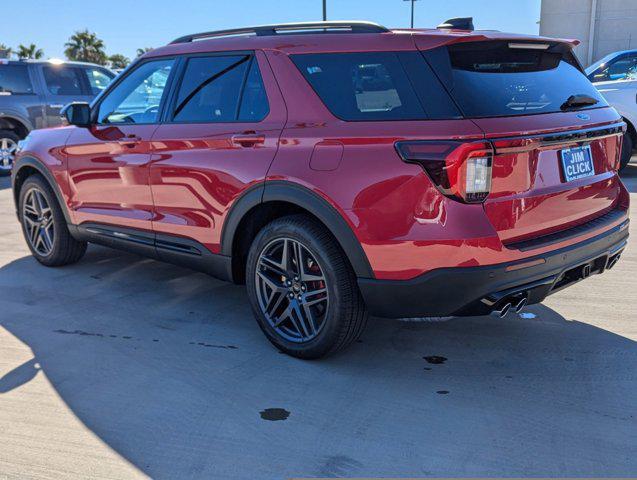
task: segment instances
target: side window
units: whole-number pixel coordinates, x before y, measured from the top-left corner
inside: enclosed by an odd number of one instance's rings
[[[188,60],[176,100],[173,116],[174,122],[187,122],[210,123],[244,121],[258,121],[264,118],[268,110],[266,95],[256,61],[249,55],[236,56],[193,57]]]
[[[46,85],[49,92],[53,95],[75,95],[79,96],[84,95],[79,68],[74,68],[62,66],[45,66],[43,70]]]
[[[86,75],[91,92],[91,94],[95,96],[102,92],[108,85],[114,77],[113,75],[109,73],[105,70],[94,68],[88,68],[83,70]]]
[[[175,63],[173,59],[144,62],[128,74],[114,89],[109,92],[99,104],[97,116],[97,123],[102,124],[143,123],[158,123],[159,108],[169,76]]]
[[[329,53],[292,55],[292,60],[331,112],[339,118],[349,121],[398,120],[413,120],[426,119],[427,116],[396,52],[365,52],[363,53]]]
[[[621,58],[614,62],[613,62],[600,72],[600,76],[607,80],[618,80],[633,79],[636,77],[637,69],[637,56],[632,55]],[[594,76],[599,79],[598,75]]]
[[[241,88],[250,57],[246,56],[215,56],[211,57],[195,57],[188,60],[178,94],[173,117],[174,122],[228,122],[236,120]]]
[[[33,89],[26,65],[0,65],[0,95],[7,94],[33,94]]]
[[[252,58],[250,69],[247,77],[242,95],[241,105],[238,120],[244,122],[257,122],[263,120],[269,112],[269,106],[265,89],[262,80],[256,58]]]

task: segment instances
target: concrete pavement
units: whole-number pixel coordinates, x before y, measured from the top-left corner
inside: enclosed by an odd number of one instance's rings
[[[244,289],[177,267],[94,246],[77,266],[55,269],[41,267],[30,257],[14,216],[9,181],[0,178],[0,478],[190,478],[243,479],[315,476],[636,476],[637,467],[637,208],[633,208],[632,241],[622,261],[611,271],[555,295],[544,305],[529,308],[524,316],[466,318],[434,323],[412,323],[373,319],[359,344],[339,356],[309,363],[279,354],[263,337],[250,312]],[[624,176],[637,203],[637,163]]]

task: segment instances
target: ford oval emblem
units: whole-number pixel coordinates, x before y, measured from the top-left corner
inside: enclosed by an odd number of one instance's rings
[[[580,113],[576,115],[578,116],[577,117],[582,120],[590,120],[590,115],[584,113]]]

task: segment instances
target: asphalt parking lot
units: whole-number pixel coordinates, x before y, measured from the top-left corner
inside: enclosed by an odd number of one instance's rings
[[[412,323],[373,319],[361,341],[343,354],[321,361],[300,361],[278,353],[264,338],[251,315],[244,290],[191,271],[95,246],[78,265],[57,269],[42,268],[29,255],[14,215],[8,178],[0,178],[0,478],[232,478],[407,476],[636,476],[637,466],[637,208],[633,207],[632,239],[624,258],[613,270],[553,296],[545,305],[530,307],[523,316],[465,318],[442,322]],[[637,203],[637,162],[626,170],[624,179]]]

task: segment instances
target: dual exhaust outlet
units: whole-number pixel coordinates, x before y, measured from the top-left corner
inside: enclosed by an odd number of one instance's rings
[[[500,317],[500,318],[504,318],[512,309],[517,313],[521,313],[528,301],[527,295],[522,297],[517,296],[517,298],[514,296],[509,299],[505,299],[502,307],[498,310],[494,310],[492,313]]]
[[[583,265],[576,266],[564,272],[558,276],[554,275],[523,286],[516,289],[510,289],[491,294],[480,301],[492,314],[503,318],[512,310],[520,314],[530,300],[534,303],[541,301],[553,290],[563,288],[580,280],[586,279],[593,274],[602,272],[606,269],[610,269],[614,267],[620,258],[622,251],[616,251],[609,256],[603,255]]]

